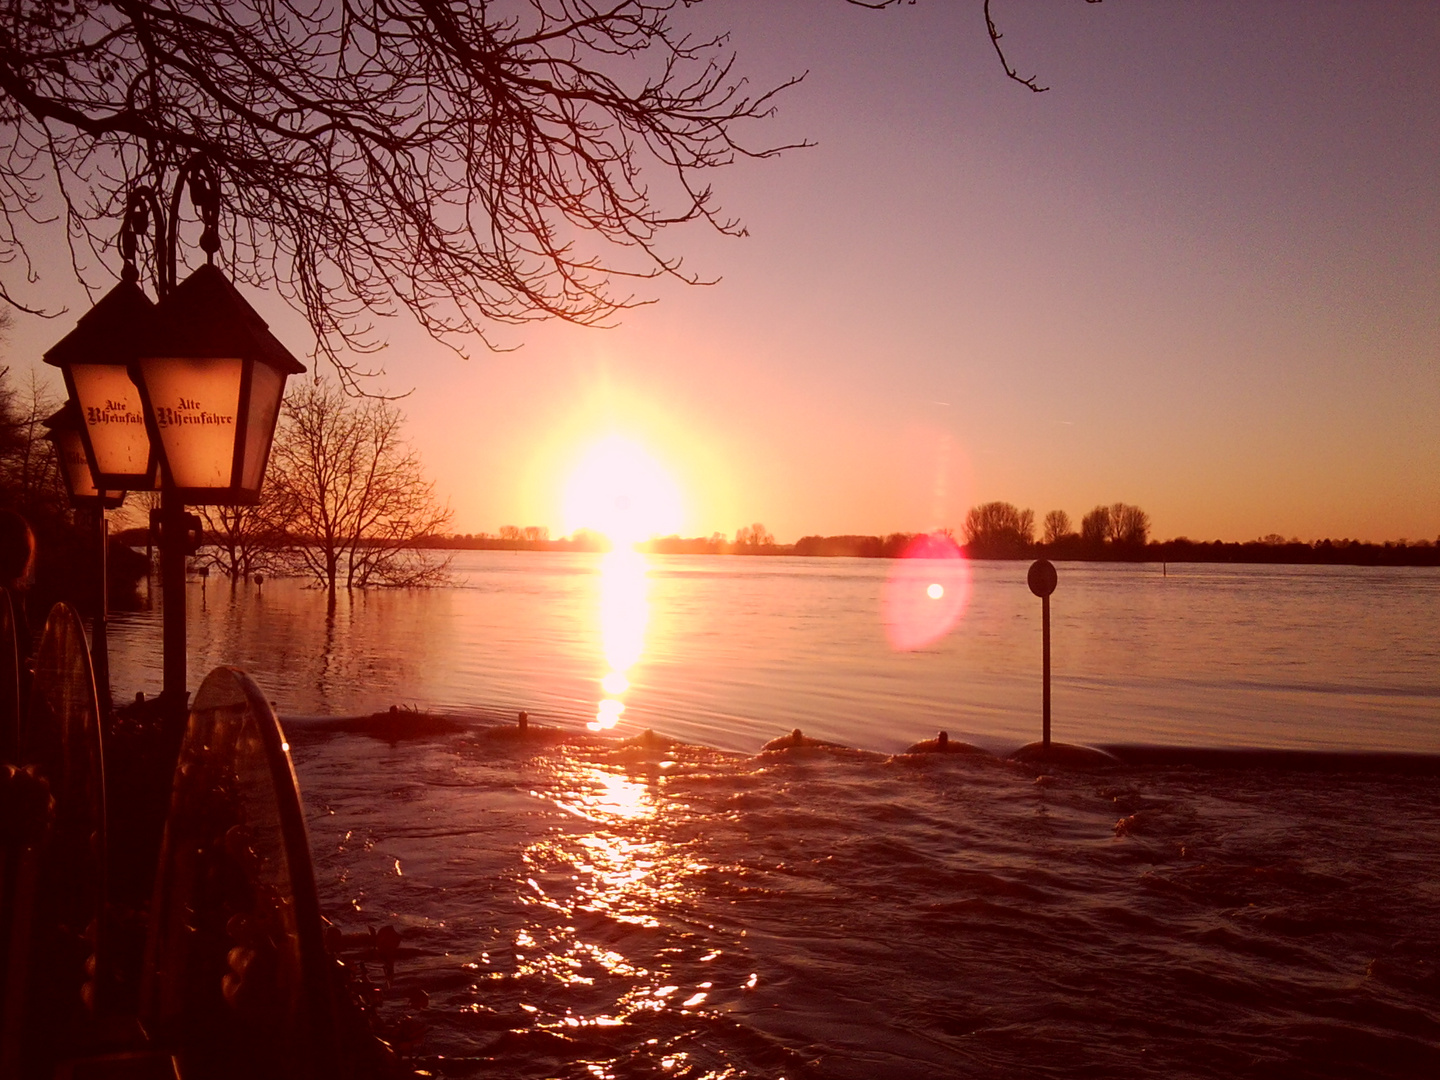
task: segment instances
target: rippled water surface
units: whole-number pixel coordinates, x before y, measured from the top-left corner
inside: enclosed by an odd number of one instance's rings
[[[513,1077],[1397,1077],[1440,1075],[1440,785],[1435,778],[1177,769],[1038,776],[1001,761],[788,750],[750,758],[691,747],[532,747],[477,732],[391,746],[353,735],[308,736],[295,742],[326,911],[349,931],[394,922],[414,953],[401,961],[382,1008],[397,1020],[417,987],[430,995],[421,1059],[450,1073]]]
[[[414,1060],[440,1074],[510,1078],[1359,1077],[1440,1076],[1440,780],[1436,776],[1188,766],[1039,771],[989,756],[889,756],[939,728],[1002,751],[1038,734],[1039,609],[1019,563],[975,564],[967,612],[951,634],[913,654],[889,649],[880,603],[890,563],[831,560],[680,558],[606,564],[591,556],[467,554],[457,588],[326,600],[292,582],[190,591],[192,679],[220,661],[247,667],[280,705],[305,798],[324,912],[349,933],[395,924],[405,945],[391,981],[370,961],[386,1021],[422,1020]],[[1076,741],[1440,752],[1440,576],[1434,570],[1267,567],[1062,566],[1054,600],[1056,737]],[[442,710],[464,721],[453,733],[393,740],[327,730],[311,717],[364,714],[393,703]],[[116,695],[158,690],[158,624],[142,612],[114,621]],[[857,749],[757,752],[763,741],[795,726]],[[522,741],[499,723],[523,708],[543,728]]]

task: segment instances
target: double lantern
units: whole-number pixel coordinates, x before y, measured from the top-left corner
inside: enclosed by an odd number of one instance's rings
[[[84,458],[90,469],[89,492],[163,489],[185,504],[245,505],[258,501],[287,377],[305,370],[216,266],[202,265],[156,305],[145,296],[130,273],[78,321],[76,328],[44,355],[45,362],[62,368]]]
[[[161,568],[165,713],[177,730],[183,730],[186,697],[185,559],[199,535],[198,521],[184,511],[184,505],[246,505],[258,502],[287,377],[305,371],[213,262],[218,249],[219,187],[213,167],[198,154],[179,171],[167,216],[153,190],[141,187],[131,191],[119,239],[124,268],[121,282],[80,319],[75,329],[46,353],[43,360],[62,369],[70,400],[51,422],[51,436],[59,449],[73,503],[115,505],[127,490],[161,490],[161,509],[151,517],[152,535],[158,535]],[[176,285],[177,229],[181,197],[187,185],[205,227],[200,242],[207,263]],[[153,221],[157,305],[138,286],[136,243]]]

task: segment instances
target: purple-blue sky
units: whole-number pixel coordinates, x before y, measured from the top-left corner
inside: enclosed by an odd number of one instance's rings
[[[985,35],[980,2],[930,0],[875,13],[832,0],[711,0],[691,15],[708,27],[730,27],[739,67],[759,86],[808,71],[753,141],[815,140],[816,147],[715,173],[720,204],[749,227],[737,240],[686,226],[661,243],[696,273],[723,279],[706,289],[659,282],[656,305],[628,313],[608,331],[549,324],[496,333],[514,352],[457,358],[400,322],[388,327],[385,388],[416,388],[404,405],[418,446],[462,532],[538,523],[563,530],[562,488],[586,445],[614,431],[639,442],[675,478],[685,504],[684,533],[707,533],[761,520],[783,541],[805,533],[880,532],[960,525],[968,505],[993,499],[1079,516],[1100,501],[1144,506],[1159,537],[1249,539],[1262,534],[1436,539],[1440,529],[1440,5],[1426,2],[1163,3],[997,0],[993,9],[1014,65],[1053,88],[1038,96],[1003,77]],[[11,335],[11,357],[37,353],[69,328],[22,320]],[[272,301],[253,297],[279,333],[303,351],[301,324]]]

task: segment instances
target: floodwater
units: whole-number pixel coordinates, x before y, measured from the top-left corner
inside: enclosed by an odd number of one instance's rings
[[[884,560],[613,556],[466,551],[455,561],[455,588],[342,594],[332,612],[323,593],[294,580],[267,580],[263,586],[189,585],[191,684],[217,663],[233,663],[253,673],[285,716],[362,714],[396,705],[495,718],[527,710],[536,721],[580,725],[598,720],[606,698],[623,706],[615,731],[629,735],[645,728],[706,745],[749,752],[790,728],[861,748],[894,752],[939,730],[999,750],[1039,737],[1041,703],[1040,601],[1027,591],[1024,562],[971,563],[967,605],[951,633],[918,650],[898,653],[888,644],[883,603],[887,578],[899,564]],[[1440,752],[1440,569],[1194,565],[1062,564],[1052,604],[1054,737],[1068,741]],[[160,690],[158,611],[112,616],[111,643],[117,697]],[[615,674],[628,686],[614,694],[601,684]]]
[[[971,566],[966,607],[949,634],[911,654],[888,647],[885,562],[712,558],[604,562],[594,556],[467,554],[459,588],[343,598],[330,613],[323,595],[283,581],[241,591],[190,586],[192,683],[215,662],[245,666],[279,704],[306,803],[323,911],[348,933],[394,924],[405,946],[391,980],[369,961],[387,1023],[416,1018],[412,1060],[440,1075],[573,1078],[1418,1077],[1440,1076],[1440,776],[1420,774],[1181,766],[1042,771],[982,755],[893,755],[938,728],[1001,751],[1038,735],[1039,603],[1026,589],[1022,562]],[[1440,574],[1433,570],[1062,565],[1053,603],[1056,737],[1072,741],[1440,752]],[[368,713],[393,703],[447,711],[467,721],[459,731],[407,740],[328,730],[312,717]],[[114,620],[116,696],[158,689],[158,626],[144,613]],[[758,752],[761,742],[794,726],[857,749]],[[571,737],[517,739],[502,725],[520,708]]]

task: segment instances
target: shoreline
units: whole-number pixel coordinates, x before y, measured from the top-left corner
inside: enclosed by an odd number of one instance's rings
[[[394,707],[368,714],[337,716],[296,714],[279,716],[282,728],[297,735],[357,734],[393,743],[473,732],[493,740],[532,744],[537,747],[574,744],[619,749],[663,750],[682,746],[747,759],[766,754],[798,753],[832,753],[888,759],[941,756],[1030,765],[1043,764],[1071,768],[1156,768],[1186,767],[1223,770],[1266,770],[1344,774],[1371,773],[1410,776],[1440,776],[1440,752],[1169,745],[1142,743],[1053,744],[1048,754],[1036,743],[1021,744],[1004,753],[956,741],[939,750],[930,739],[897,754],[816,740],[795,732],[780,735],[750,753],[686,741],[649,730],[627,736],[594,732],[559,724],[528,723],[526,728],[482,715],[468,718]]]

